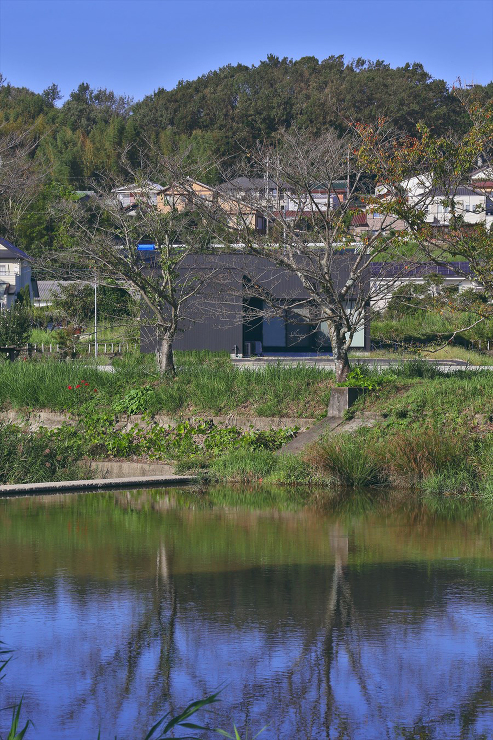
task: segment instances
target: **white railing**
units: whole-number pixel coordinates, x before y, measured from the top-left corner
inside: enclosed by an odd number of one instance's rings
[[[134,343],[97,342],[97,355],[102,354],[120,354],[137,351],[139,345]],[[60,351],[60,345],[57,343],[43,343],[39,344],[31,344],[32,352],[45,354],[56,353]],[[77,343],[74,347],[79,354],[95,355],[95,343],[83,343]]]

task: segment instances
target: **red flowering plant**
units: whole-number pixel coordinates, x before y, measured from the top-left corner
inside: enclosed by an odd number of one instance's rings
[[[83,393],[86,391],[90,391],[90,385],[87,381],[83,380],[82,380],[75,385],[68,385],[67,388],[69,390],[78,390],[82,392]],[[93,388],[92,391],[93,392],[97,393],[98,392],[97,388]]]

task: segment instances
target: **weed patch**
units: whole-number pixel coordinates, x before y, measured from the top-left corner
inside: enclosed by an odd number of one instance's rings
[[[385,468],[366,441],[366,435],[339,434],[321,441],[314,445],[308,454],[308,461],[314,464],[337,483],[351,487],[370,486],[386,482],[386,475]]]
[[[246,482],[257,481],[266,478],[273,473],[278,463],[277,459],[271,451],[265,450],[255,450],[237,449],[223,456],[219,457],[212,462],[211,469],[212,474],[219,480],[229,480],[241,482]]]
[[[61,436],[57,438],[45,430],[35,433],[27,433],[13,425],[0,426],[0,484],[36,483],[51,481],[76,480],[85,477],[83,469],[78,462],[81,456],[81,448],[67,443]]]

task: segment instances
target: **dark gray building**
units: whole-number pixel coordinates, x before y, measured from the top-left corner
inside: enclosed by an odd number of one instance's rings
[[[187,307],[174,346],[178,350],[224,350],[246,355],[251,354],[330,352],[331,348],[326,326],[314,320],[307,293],[295,273],[277,267],[265,258],[223,253],[187,257],[181,268],[182,274],[189,276],[195,269],[202,274],[210,269],[211,279],[200,293],[195,296]],[[347,279],[354,254],[348,251],[334,258],[334,282],[343,285]],[[141,334],[141,351],[149,353],[155,351],[157,343],[155,326],[146,325],[144,319]],[[352,348],[370,350],[369,309],[364,323],[354,336]]]

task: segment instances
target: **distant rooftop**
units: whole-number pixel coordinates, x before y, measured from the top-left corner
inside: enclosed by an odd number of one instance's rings
[[[0,259],[21,259],[30,260],[31,259],[27,254],[4,238],[0,237]]]
[[[141,184],[133,183],[128,185],[117,188],[112,189],[112,192],[117,193],[136,192],[140,192],[143,190],[147,190],[160,192],[166,188],[158,184],[148,181]]]
[[[241,190],[245,192],[250,191],[260,191],[268,187],[269,190],[276,190],[278,187],[282,189],[290,189],[291,186],[287,183],[280,181],[278,182],[272,179],[266,180],[266,178],[250,178],[243,176],[241,176],[219,185],[217,189],[224,192],[228,192],[236,190]]]

